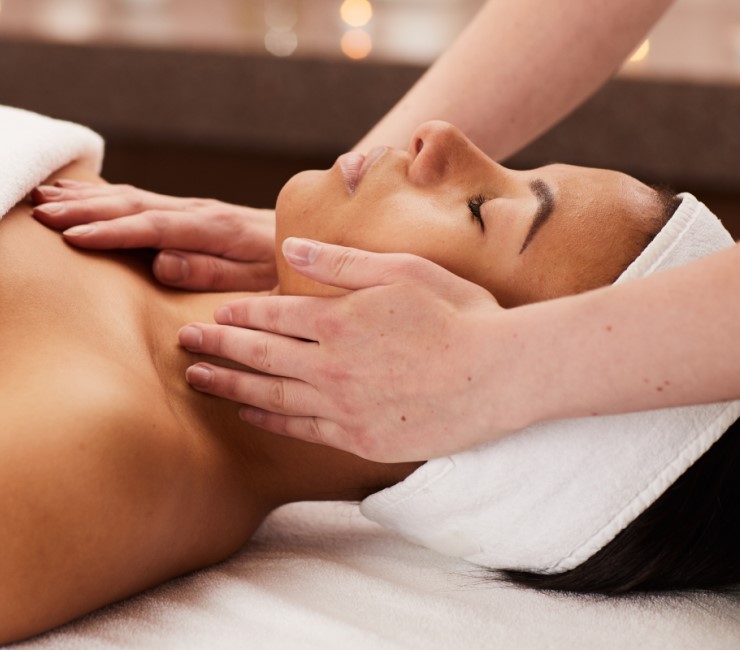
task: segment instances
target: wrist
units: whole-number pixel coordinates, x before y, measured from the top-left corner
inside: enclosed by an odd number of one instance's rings
[[[508,309],[499,308],[488,312],[480,319],[478,344],[480,350],[485,350],[484,363],[489,370],[488,398],[481,402],[489,405],[488,417],[507,431],[516,431],[540,422],[592,414],[593,390],[584,389],[579,381],[584,377],[583,366],[591,363],[582,353],[582,342],[577,332],[579,326],[584,324],[584,309],[589,310],[589,305],[583,296],[574,296]],[[591,302],[599,296],[589,295]]]
[[[481,443],[527,427],[544,418],[546,407],[542,402],[543,388],[543,378],[532,361],[537,355],[538,317],[528,306],[510,309],[504,309],[492,301],[493,305],[487,305],[473,313],[471,326],[467,329],[472,371],[471,375],[478,378],[471,399],[479,409],[477,421],[479,430],[477,443]]]

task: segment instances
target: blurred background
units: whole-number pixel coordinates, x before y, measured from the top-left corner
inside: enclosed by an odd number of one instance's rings
[[[0,102],[87,124],[107,139],[106,179],[179,195],[206,196],[259,206],[272,206],[282,183],[301,168],[329,168],[338,154],[348,149],[404,93],[470,20],[484,0],[32,0],[0,0]],[[646,181],[696,193],[740,235],[740,0],[679,0],[608,85],[565,121],[507,162],[515,167],[529,167],[556,161],[621,169]]]

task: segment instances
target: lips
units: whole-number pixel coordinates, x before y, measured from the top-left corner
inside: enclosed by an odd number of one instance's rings
[[[336,160],[342,173],[345,186],[349,194],[353,194],[364,176],[372,166],[385,152],[389,148],[382,146],[371,149],[366,156],[357,152],[350,152],[342,155]]]

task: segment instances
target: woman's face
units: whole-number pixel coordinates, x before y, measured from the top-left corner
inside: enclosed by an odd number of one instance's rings
[[[279,246],[287,236],[299,236],[379,252],[409,252],[426,258],[489,290],[503,306],[512,306],[584,291],[610,283],[641,250],[645,226],[640,224],[660,210],[657,192],[633,178],[613,171],[553,165],[529,171],[512,171],[490,160],[456,128],[444,122],[428,122],[415,131],[407,151],[377,147],[364,156],[354,152],[342,155],[328,171],[307,171],[294,176],[282,190],[277,203],[277,253],[281,293],[326,295],[334,292],[295,273],[283,260]]]

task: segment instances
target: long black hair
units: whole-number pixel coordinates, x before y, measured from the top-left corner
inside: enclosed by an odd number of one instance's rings
[[[727,590],[740,585],[740,419],[657,500],[603,548],[582,564],[567,572],[547,575],[513,570],[502,571],[503,577],[513,583],[538,589],[612,595],[636,592],[679,590]]]

